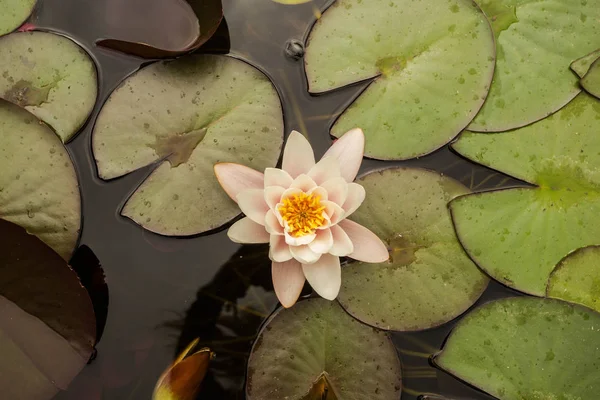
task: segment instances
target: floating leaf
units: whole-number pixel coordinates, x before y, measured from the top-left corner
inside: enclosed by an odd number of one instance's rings
[[[165,371],[158,381],[153,396],[153,400],[194,400],[199,390],[206,373],[213,354],[208,348],[203,348],[191,354],[190,354],[197,344],[199,339],[196,339],[177,357],[172,366]]]
[[[183,58],[175,61],[156,63],[139,71],[127,79],[112,94],[100,112],[93,134],[93,147],[100,178],[111,179],[158,161],[158,166],[127,202],[121,213],[147,229],[164,235],[193,235],[219,227],[239,214],[239,208],[222,190],[212,170],[216,162],[237,162],[261,171],[277,163],[283,139],[283,120],[280,100],[271,82],[261,73],[242,61],[226,56],[205,55]]]
[[[582,79],[588,71],[590,67],[600,56],[600,49],[598,49],[578,59],[571,63],[570,68]]]
[[[96,327],[92,304],[86,291],[81,285],[76,275],[61,257],[34,236],[30,235],[22,228],[10,222],[0,219],[0,355],[0,384],[3,398],[14,400],[49,400],[60,390],[66,390],[71,381],[87,363],[93,351]]]
[[[425,329],[440,325],[456,317],[472,305],[480,296],[487,286],[488,280],[465,254],[456,237],[446,205],[452,198],[470,192],[462,184],[435,172],[419,169],[396,168],[374,172],[357,180],[366,190],[366,199],[362,206],[353,214],[352,219],[369,228],[387,243],[391,252],[389,261],[383,264],[353,263],[343,268],[342,287],[339,299],[344,308],[355,317],[364,322],[380,328],[404,331]]]
[[[3,10],[0,14],[0,36],[11,32],[20,26],[29,16],[32,12],[36,4],[36,0],[0,0],[0,10]]]
[[[309,400],[306,396],[317,386],[330,389],[337,400],[398,400],[401,389],[401,369],[394,345],[386,334],[364,325],[347,315],[337,303],[318,298],[298,302],[293,308],[278,310],[266,323],[256,341],[249,360],[246,392],[249,400],[283,398],[291,400]],[[309,399],[315,400],[323,398],[318,396]]]
[[[600,0],[564,0],[557,4],[554,0],[476,0],[490,20],[496,37],[497,58],[494,78],[485,104],[473,122],[469,125],[469,129],[475,131],[495,132],[508,130],[535,122],[560,109],[577,95],[580,91],[577,78],[569,68],[571,61],[596,49],[600,40]]]
[[[366,137],[366,156],[382,159],[407,159],[428,153],[446,144],[468,124],[479,110],[486,96],[493,72],[494,60],[493,36],[486,18],[470,0],[432,0],[423,2],[378,0],[337,0],[316,23],[307,40],[305,63],[310,92],[319,93],[368,79],[375,78],[365,91],[341,116],[332,128],[332,134],[338,137],[347,131],[358,126],[364,130]]]
[[[0,57],[3,61],[3,67],[0,67],[0,97],[25,108],[53,128],[60,138],[66,143],[85,123],[95,104],[97,93],[97,75],[94,63],[85,51],[71,40],[59,35],[36,31],[13,33],[0,39]]]
[[[463,318],[450,335],[441,353],[434,358],[434,362],[444,370],[502,400],[543,399],[585,400],[596,398],[600,384],[600,337],[598,333],[600,314],[556,300],[519,297],[499,300],[486,304]]]
[[[597,311],[600,311],[600,246],[589,246],[575,251],[564,258],[556,267],[552,272],[548,281],[547,292],[548,297],[556,298],[584,305]]]
[[[544,296],[549,275],[559,261],[570,252],[579,248],[600,243],[600,225],[596,223],[600,208],[600,102],[583,92],[559,112],[535,124],[506,133],[489,135],[466,132],[453,147],[461,154],[475,161],[537,185],[537,188],[520,188],[475,194],[457,198],[450,205],[457,234],[464,247],[474,261],[493,278],[510,287],[530,294]]]
[[[81,208],[77,177],[70,156],[58,137],[44,124],[27,111],[9,102],[0,99],[0,172],[0,217],[22,226],[30,233],[36,235],[68,261],[71,256],[79,235]]]
[[[151,1],[143,0],[108,0],[106,6],[109,25],[108,31],[112,38],[98,40],[95,45],[146,58],[162,58],[173,57],[196,50],[209,40],[217,30],[223,18],[223,10],[221,0],[155,0]]]
[[[581,80],[581,85],[587,92],[596,97],[600,99],[600,59],[598,59],[590,66],[589,70]]]

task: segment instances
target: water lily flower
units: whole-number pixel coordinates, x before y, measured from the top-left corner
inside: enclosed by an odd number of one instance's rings
[[[269,256],[272,262],[272,277],[276,295],[284,307],[290,307],[297,301],[306,279],[318,295],[330,300],[337,298],[341,284],[340,257],[346,256],[360,261],[376,263],[387,261],[389,255],[387,247],[373,232],[347,218],[361,205],[365,198],[365,189],[360,185],[353,182],[361,164],[364,151],[364,135],[361,129],[353,129],[345,134],[331,146],[320,161],[316,164],[312,147],[306,138],[297,131],[292,131],[285,146],[281,169],[268,168],[262,173],[245,166],[233,163],[218,163],[214,168],[218,180],[225,191],[238,205],[246,216],[232,225],[228,231],[229,238],[236,243],[270,243]]]

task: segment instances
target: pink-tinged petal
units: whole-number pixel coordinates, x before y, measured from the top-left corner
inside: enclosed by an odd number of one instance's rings
[[[266,168],[264,174],[264,187],[273,186],[280,186],[284,188],[288,188],[292,183],[293,179],[287,172],[281,169],[275,168]]]
[[[264,175],[260,172],[240,164],[230,163],[219,163],[214,166],[215,174],[220,184],[224,190],[233,200],[237,202],[237,195],[244,190],[262,188],[264,183]]]
[[[265,215],[269,208],[264,198],[264,189],[250,189],[240,192],[237,196],[237,202],[242,212],[250,219],[259,224],[264,225]]]
[[[283,236],[271,235],[270,240],[269,257],[272,261],[277,262],[284,262],[292,259],[292,255],[289,248]]]
[[[303,288],[305,281],[305,277],[300,263],[293,259],[282,263],[276,262],[272,262],[272,279],[275,292],[280,303],[286,308],[288,308],[294,305],[299,297]]]
[[[299,246],[290,246],[290,251],[293,257],[298,261],[303,264],[310,264],[314,263],[318,261],[322,255],[311,250],[308,245],[303,245]]]
[[[281,197],[282,200],[302,193],[304,192],[300,189],[296,188],[289,188],[284,191]],[[279,207],[279,206],[280,205],[276,206]]]
[[[323,157],[333,157],[337,159],[340,165],[341,175],[348,182],[352,182],[355,178],[359,170],[363,158],[365,141],[363,130],[356,128],[347,132],[330,147]]]
[[[342,207],[345,212],[345,217],[347,217],[351,214],[358,209],[365,199],[366,192],[364,188],[360,185],[356,183],[348,183],[348,193],[347,198]]]
[[[307,175],[311,177],[317,184],[321,184],[326,181],[334,178],[341,177],[340,171],[340,167],[339,163],[337,159],[332,157],[324,157],[309,171]]]
[[[330,229],[326,229],[322,230],[317,230],[315,239],[312,242],[308,244],[309,248],[313,251],[320,254],[324,254],[329,252],[333,245],[333,238],[332,233]]]
[[[339,225],[335,225],[331,227],[331,231],[333,239],[333,244],[329,252],[330,254],[341,257],[350,255],[354,251],[354,247],[352,242],[349,237],[343,229]]]
[[[315,164],[313,149],[307,139],[300,133],[296,131],[292,131],[287,140],[283,155],[282,165],[282,169],[290,174],[293,179],[302,174],[306,174]]]
[[[338,177],[339,178],[330,179],[320,185],[327,191],[328,195],[328,200],[332,201],[341,206],[343,205],[346,200],[348,193],[348,184],[344,178]]]
[[[229,229],[227,233],[228,237],[235,243],[268,243],[270,238],[269,234],[265,229],[265,227],[257,223],[246,217],[241,219],[233,224]]]
[[[270,209],[276,210],[277,204],[280,203],[282,196],[285,191],[284,187],[276,186],[269,186],[264,189],[264,198],[266,202]]]
[[[339,225],[340,225],[349,237],[352,242],[355,250],[347,256],[357,260],[372,263],[379,263],[387,261],[389,257],[388,247],[379,239],[380,238],[368,229],[350,220],[342,220]]]
[[[273,210],[269,210],[266,214],[265,219],[265,227],[267,232],[272,235],[284,235],[284,229],[282,224],[279,218],[277,218],[277,214]]]
[[[287,230],[285,232],[285,240],[288,245],[293,246],[297,246],[306,245],[311,242],[315,239],[316,235],[315,233],[305,235],[297,237],[291,236]]]
[[[324,211],[329,218],[332,226],[338,223],[345,217],[345,213],[342,207],[335,203],[331,201],[324,201],[320,203],[326,207]]]
[[[291,188],[296,188],[302,190],[303,192],[307,192],[313,189],[317,186],[316,182],[306,174],[302,174],[297,177],[294,180],[290,187]]]
[[[303,264],[302,267],[304,274],[309,283],[316,292],[322,297],[329,300],[334,300],[338,295],[341,285],[341,269],[339,257],[328,254],[324,254],[318,261],[312,264]]]
[[[317,186],[309,191],[308,194],[311,194],[318,197],[320,201],[328,200],[328,191],[323,188],[319,186]]]

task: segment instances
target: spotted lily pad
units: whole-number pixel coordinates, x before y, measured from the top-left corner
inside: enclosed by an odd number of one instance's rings
[[[70,269],[64,260],[36,237],[28,234],[24,229],[0,218],[0,355],[0,383],[3,398],[14,400],[49,400],[60,390],[66,390],[72,380],[86,364],[92,354],[96,330],[93,306],[87,293],[80,283],[74,271]]]
[[[589,93],[598,98],[600,98],[600,59],[594,62],[590,67],[589,70],[581,80],[581,86]]]
[[[318,298],[313,298],[298,303],[290,309],[280,309],[266,322],[255,343],[249,361],[246,391],[248,400],[269,399],[308,400],[322,399],[322,396],[308,397],[326,386],[338,400],[396,400],[400,397],[401,385],[401,369],[394,345],[386,334],[364,325],[349,316],[337,303]]]
[[[598,49],[574,61],[570,66],[573,71],[582,79],[588,71],[590,67],[600,56],[600,49]]]
[[[476,0],[490,20],[496,37],[497,57],[495,74],[486,102],[478,115],[469,126],[469,130],[491,132],[505,131],[535,122],[560,109],[580,92],[577,76],[569,69],[570,62],[597,49],[600,42],[600,0],[565,0],[558,3],[553,0]]]
[[[538,187],[526,187],[474,194],[457,198],[450,205],[457,234],[466,251],[491,277],[517,290],[544,297],[549,275],[559,261],[570,252],[589,245],[600,244],[600,225],[596,222],[600,211],[600,101],[583,92],[557,113],[539,122],[507,133],[488,135],[466,132],[453,147],[461,154],[475,161],[536,185]]]
[[[33,10],[37,0],[0,0],[0,9],[3,13],[0,13],[0,36],[8,33],[19,27],[29,16]]]
[[[501,400],[549,400],[585,400],[595,398],[600,388],[600,337],[598,330],[600,315],[587,309],[557,300],[520,297],[499,300],[486,304],[463,318],[451,333],[441,353],[434,357],[434,364],[472,385],[479,388]]]
[[[419,169],[392,168],[368,174],[357,181],[366,189],[366,199],[362,206],[353,214],[352,219],[370,229],[386,242],[390,250],[390,261],[380,264],[354,262],[343,268],[342,285],[339,301],[348,312],[361,321],[380,328],[402,331],[411,331],[425,329],[441,325],[462,313],[476,301],[487,287],[488,279],[465,254],[455,235],[446,203],[455,197],[470,191],[458,182],[435,172]]]
[[[121,213],[150,231],[167,235],[193,235],[219,227],[239,214],[239,208],[220,187],[213,171],[214,164],[220,162],[237,162],[261,171],[277,162],[283,140],[283,122],[281,105],[277,92],[266,76],[244,62],[227,56],[203,55],[189,57],[170,62],[155,63],[139,71],[124,81],[112,94],[99,114],[93,133],[93,148],[100,177],[104,179],[115,178],[152,163],[157,163],[157,167],[126,203]]]
[[[434,0],[418,2],[407,0],[394,1],[384,0],[337,0],[316,23],[307,40],[305,66],[310,92],[319,93],[368,79],[375,78],[369,86],[335,123],[330,132],[337,137],[358,125],[366,134],[366,156],[382,159],[407,159],[428,153],[446,144],[468,124],[479,110],[486,96],[493,72],[495,55],[492,31],[484,15],[470,0]]]
[[[597,311],[600,311],[600,246],[589,246],[575,251],[564,258],[551,273],[548,283],[547,290],[547,296],[564,300],[584,305]]]
[[[36,235],[68,261],[74,249],[79,235],[81,211],[79,187],[76,173],[68,152],[54,132],[29,112],[9,102],[0,99],[0,172],[0,217],[22,226],[30,233]]]

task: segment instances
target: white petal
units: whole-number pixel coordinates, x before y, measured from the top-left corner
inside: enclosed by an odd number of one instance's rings
[[[340,222],[341,229],[342,227],[352,242],[355,250],[347,256],[357,260],[372,263],[379,263],[387,261],[389,257],[388,249],[384,243],[380,240],[378,236],[366,228],[350,220],[347,219]]]
[[[294,180],[290,187],[291,188],[296,188],[302,190],[303,192],[307,192],[316,187],[317,187],[317,185],[312,178],[305,174],[302,174],[297,177]]]
[[[270,209],[276,210],[277,203],[280,203],[282,196],[285,191],[284,187],[276,186],[269,186],[264,189],[264,198],[266,202]]]
[[[341,177],[340,172],[340,167],[339,163],[337,159],[332,157],[324,157],[309,171],[307,175],[311,177],[318,185],[330,179]]]
[[[287,140],[283,155],[282,165],[282,169],[290,174],[292,178],[294,178],[301,174],[307,173],[315,164],[313,149],[307,139],[300,133],[296,131],[292,131]]]
[[[237,202],[237,195],[244,190],[253,189],[257,189],[263,187],[264,177],[262,173],[240,164],[230,163],[218,163],[214,165],[214,171],[218,181],[224,190],[233,200]]]
[[[320,254],[328,253],[332,247],[334,242],[333,243],[333,238],[332,233],[330,229],[326,229],[322,230],[318,230],[316,233],[316,236],[314,240],[308,244],[309,248],[313,251]]]
[[[263,226],[253,221],[249,218],[245,217],[234,223],[229,229],[227,233],[228,237],[235,243],[268,243],[270,236]]]
[[[333,157],[337,159],[340,165],[341,175],[348,182],[352,182],[355,178],[359,170],[363,157],[365,140],[363,132],[361,129],[356,128],[347,132],[330,147],[323,157]]]
[[[346,200],[348,193],[348,184],[344,178],[338,177],[339,178],[330,179],[320,185],[327,191],[328,195],[328,200],[332,201],[341,206],[343,205]]]
[[[293,257],[298,261],[303,264],[310,264],[314,263],[320,259],[321,254],[315,252],[310,249],[308,245],[302,245],[300,246],[290,246],[290,251]]]
[[[242,212],[248,217],[258,224],[264,225],[265,214],[270,209],[264,199],[264,189],[250,189],[240,192],[237,196],[237,202]]]
[[[289,260],[293,257],[287,244],[283,236],[271,235],[270,240],[269,257],[272,261],[279,262],[284,262]]]
[[[320,203],[326,207],[325,212],[329,218],[332,226],[338,223],[345,217],[345,213],[342,207],[331,201],[324,201]]]
[[[328,194],[327,190],[319,186],[316,187],[308,191],[308,194],[312,194],[316,196],[318,196],[320,201],[328,200]]]
[[[284,188],[288,188],[292,183],[293,179],[287,172],[281,169],[275,168],[266,168],[264,174],[264,187],[271,186],[280,186]]]
[[[341,257],[343,256],[347,256],[354,251],[354,247],[352,242],[349,237],[343,229],[339,225],[335,225],[331,227],[331,231],[333,239],[333,245],[329,251],[330,254]]]
[[[293,259],[282,263],[276,262],[272,262],[272,279],[275,292],[280,303],[286,308],[288,308],[294,305],[299,297],[303,288],[305,281],[305,277],[300,263]]]
[[[360,185],[356,183],[348,183],[348,193],[347,198],[342,207],[345,212],[345,218],[352,214],[362,204],[365,199],[366,192],[364,188]]]
[[[329,254],[325,254],[316,262],[310,265],[304,264],[302,266],[303,271],[306,278],[314,290],[322,297],[329,300],[334,300],[337,296],[339,292],[341,284],[341,268],[339,258]]]
[[[265,220],[265,227],[267,232],[272,235],[283,235],[284,233],[283,225],[277,217],[278,212],[272,211],[274,210],[270,210],[266,213]]]
[[[300,194],[304,192],[300,189],[296,188],[289,188],[284,191],[281,197],[282,200],[288,198]]]
[[[287,244],[293,246],[307,245],[309,243],[313,241],[316,236],[316,234],[314,233],[296,237],[290,235],[286,229],[285,234],[285,239]]]

